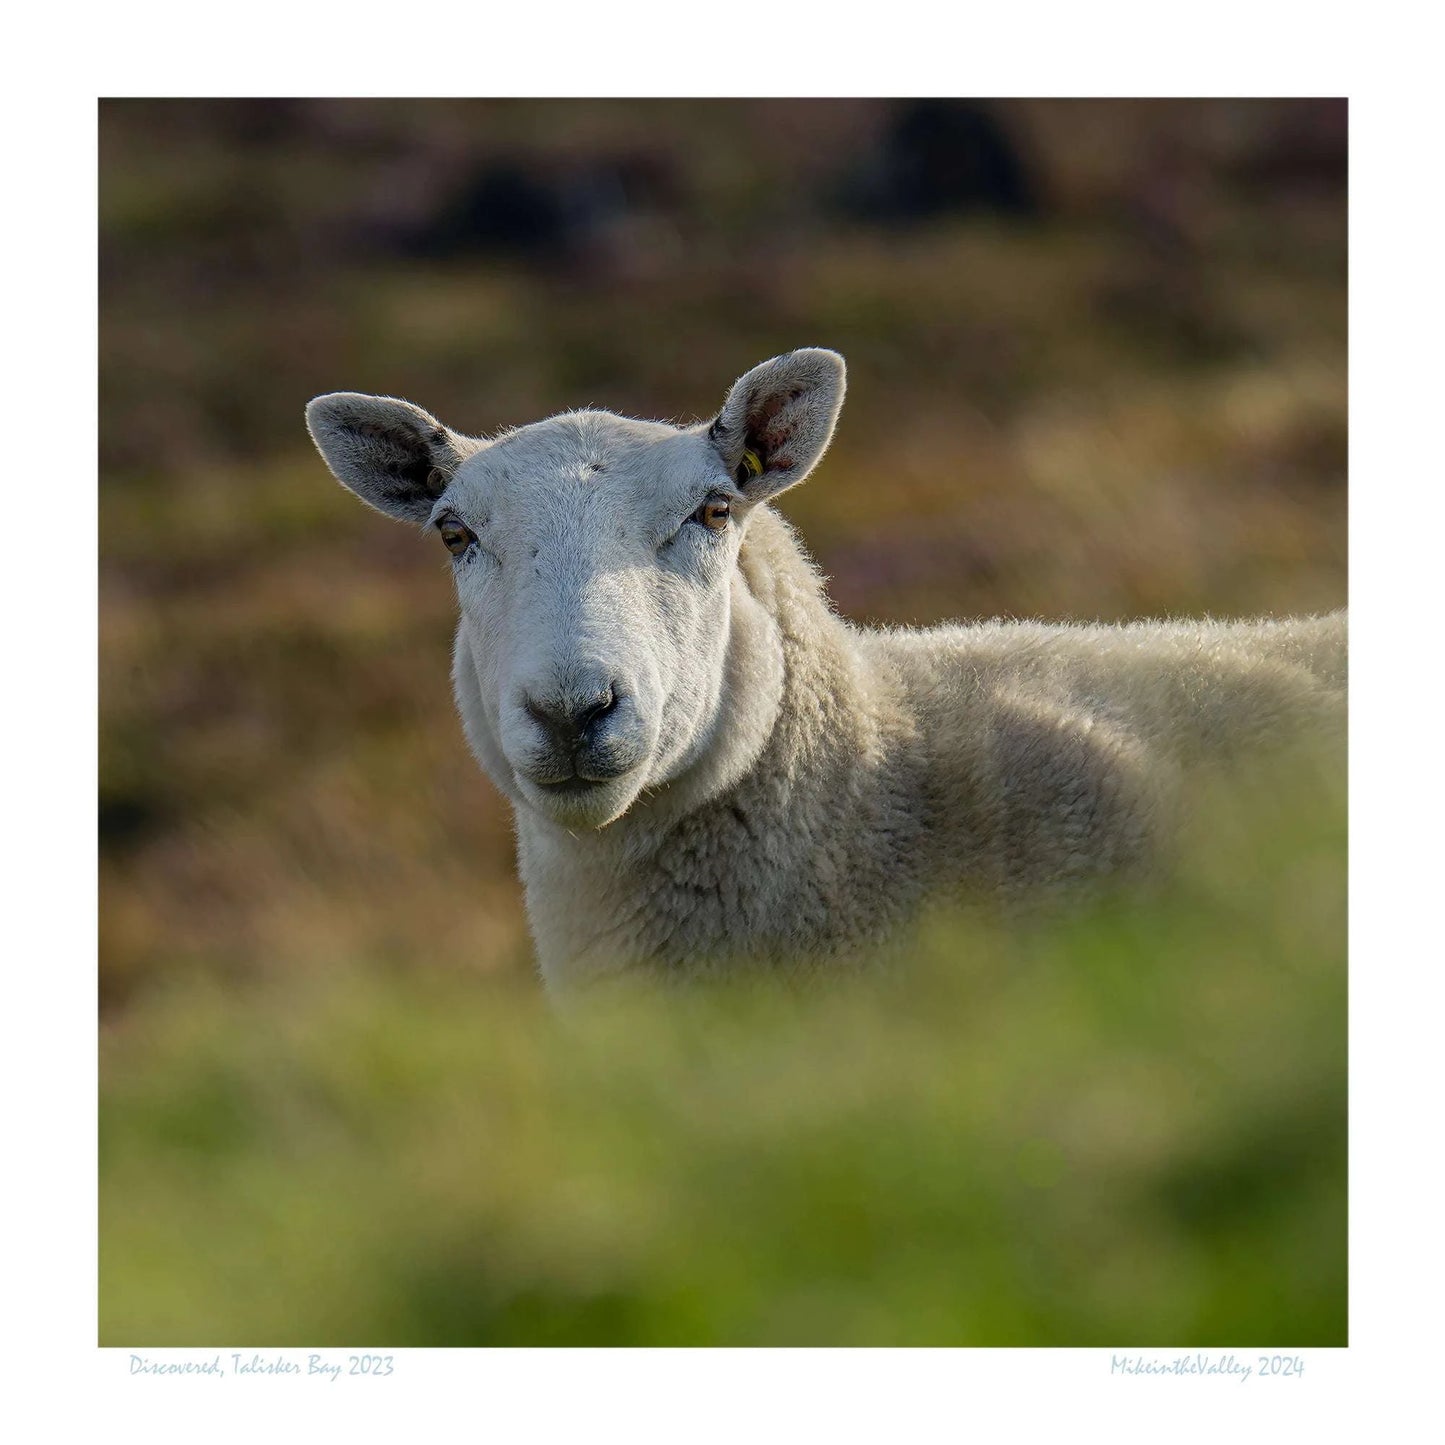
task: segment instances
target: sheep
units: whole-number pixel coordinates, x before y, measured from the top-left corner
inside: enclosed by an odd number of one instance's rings
[[[514,808],[520,874],[540,969],[551,990],[632,973],[668,978],[777,961],[826,970],[882,948],[932,898],[1023,900],[1056,896],[1150,868],[1170,832],[1181,775],[1207,758],[1235,756],[1289,735],[1340,726],[1345,688],[1345,613],[1291,620],[1060,625],[997,621],[920,630],[861,629],[832,612],[819,575],[771,500],[810,474],[829,444],[845,392],[845,363],[834,351],[807,347],[767,360],[738,379],[714,419],[685,427],[578,410],[486,439],[458,434],[409,401],[350,393],[320,395],[306,409],[309,432],[334,476],[374,508],[437,534],[450,555],[460,610],[451,682],[470,750]]]

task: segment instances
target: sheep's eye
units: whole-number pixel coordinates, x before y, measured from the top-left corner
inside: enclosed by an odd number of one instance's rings
[[[749,449],[744,451],[742,458],[734,474],[739,485],[743,485],[762,474],[763,466],[760,458],[755,451]]]
[[[730,502],[724,497],[715,495],[709,497],[694,513],[689,520],[715,531],[721,531],[727,527],[731,511]]]
[[[456,556],[462,556],[478,539],[469,529],[454,518],[443,518],[437,524],[440,535],[449,552]]]

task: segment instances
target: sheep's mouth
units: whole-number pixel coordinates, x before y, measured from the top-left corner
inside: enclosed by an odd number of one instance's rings
[[[642,778],[636,768],[606,778],[590,778],[578,772],[545,780],[519,773],[524,795],[534,809],[555,823],[567,828],[598,829],[619,818],[631,803]]]
[[[616,779],[589,779],[575,774],[566,778],[553,781],[536,780],[538,786],[544,790],[548,795],[566,797],[583,795],[606,787]]]
[[[638,759],[629,753],[618,756],[597,756],[594,749],[582,749],[572,756],[552,755],[534,766],[517,770],[546,795],[557,797],[578,796],[605,789],[635,772]]]

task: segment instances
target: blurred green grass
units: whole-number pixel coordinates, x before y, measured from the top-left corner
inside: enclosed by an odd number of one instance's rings
[[[956,213],[891,228],[842,220],[820,198],[888,121],[883,102],[104,102],[101,108],[101,1338],[119,1344],[213,1341],[992,1343],[1343,1342],[1345,1317],[1343,808],[1337,766],[1318,784],[1217,808],[1179,883],[1147,908],[1014,934],[976,919],[937,920],[918,938],[901,987],[847,987],[835,997],[631,1000],[583,1019],[553,1019],[533,980],[505,806],[466,753],[446,683],[454,599],[439,549],[364,510],[328,478],[301,431],[305,400],[340,387],[408,396],[463,430],[486,431],[585,403],[675,419],[705,416],[747,366],[800,343],[834,345],[848,357],[851,389],[836,441],[816,478],[783,499],[849,617],[904,624],[992,614],[1072,618],[1325,611],[1346,600],[1346,337],[1343,115],[1318,102],[1012,102],[997,111],[1035,171],[1043,209],[1032,222]],[[622,152],[647,156],[675,185],[565,264],[495,254],[420,258],[373,244],[380,219],[427,214],[471,164],[502,159],[545,174]]]
[[[594,997],[558,1014],[506,974],[483,981],[391,968],[375,957],[278,983],[176,981],[105,1030],[101,1124],[101,1343],[157,1346],[263,1340],[277,1344],[998,1345],[1346,1344],[1344,796],[1338,757],[1287,771],[1288,786],[1218,781],[1199,801],[1178,875],[1151,899],[1109,900],[1083,916],[1003,925],[984,916],[936,916],[921,926],[897,975],[790,993],[761,986]]]

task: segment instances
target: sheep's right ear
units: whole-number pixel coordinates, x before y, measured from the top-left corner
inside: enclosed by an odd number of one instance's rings
[[[307,427],[313,440],[334,476],[371,506],[399,520],[426,523],[436,500],[446,488],[460,463],[482,444],[455,433],[421,408],[399,399],[344,392],[318,396],[306,408]]]

